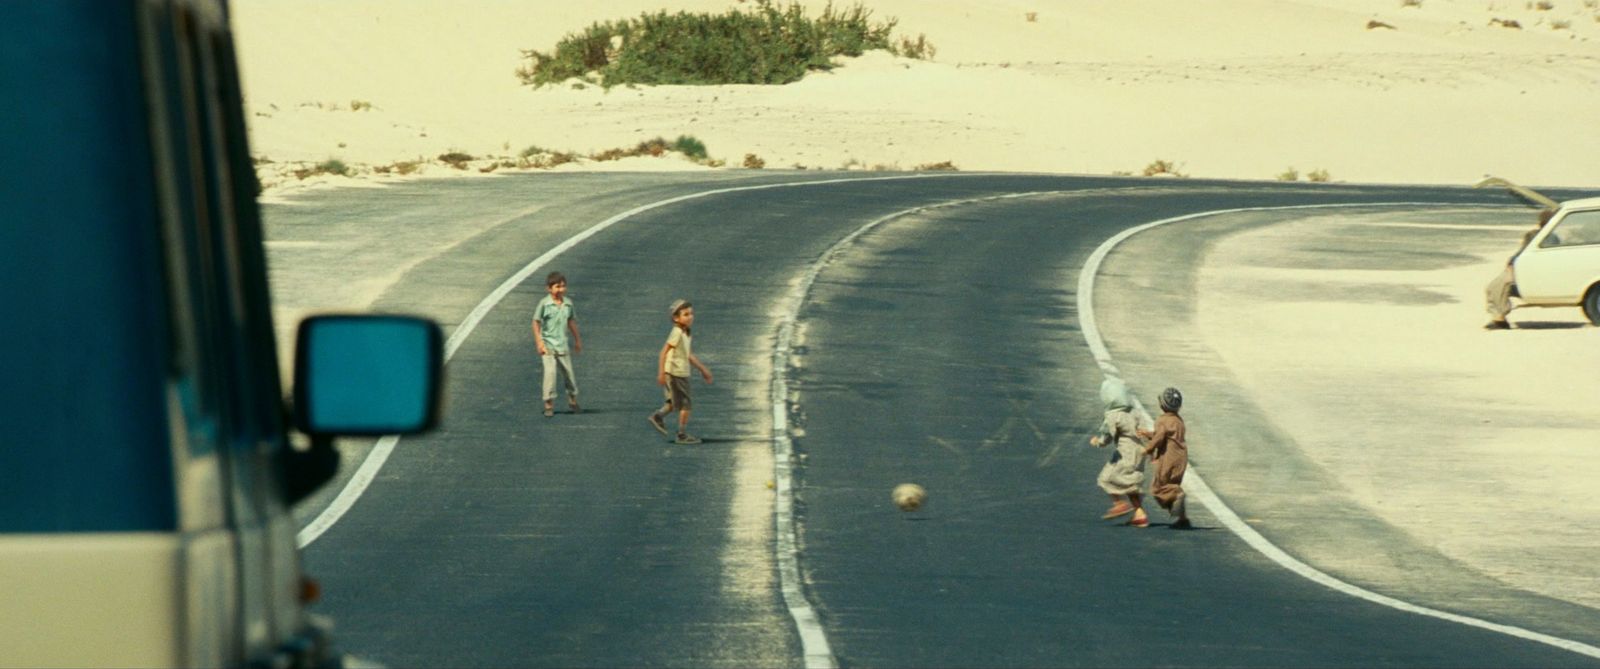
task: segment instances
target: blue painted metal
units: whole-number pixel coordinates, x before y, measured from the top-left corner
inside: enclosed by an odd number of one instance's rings
[[[90,0],[0,3],[0,200],[6,219],[0,226],[0,304],[4,304],[0,370],[0,532],[170,530],[176,525],[173,467],[167,436],[162,386],[167,341],[159,232],[133,3]]]

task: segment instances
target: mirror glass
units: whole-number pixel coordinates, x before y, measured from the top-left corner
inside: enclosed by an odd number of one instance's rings
[[[407,434],[427,430],[435,420],[443,346],[438,326],[425,319],[400,316],[317,316],[302,322],[297,342],[296,416],[302,430],[308,433],[335,435]]]

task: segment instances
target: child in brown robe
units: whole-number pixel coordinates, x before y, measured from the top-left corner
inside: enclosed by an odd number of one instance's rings
[[[1178,413],[1183,401],[1182,394],[1177,388],[1168,387],[1159,395],[1159,404],[1164,413],[1156,420],[1152,431],[1140,431],[1140,435],[1149,441],[1143,453],[1152,456],[1156,471],[1150,490],[1160,506],[1168,511],[1175,519],[1170,529],[1190,529],[1192,525],[1186,514],[1186,497],[1181,485],[1187,466],[1186,430],[1184,421]]]

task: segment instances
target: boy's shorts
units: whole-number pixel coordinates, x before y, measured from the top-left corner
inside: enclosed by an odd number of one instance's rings
[[[666,400],[674,410],[683,410],[691,408],[690,385],[688,377],[681,377],[669,374],[667,378],[668,382],[664,390]]]

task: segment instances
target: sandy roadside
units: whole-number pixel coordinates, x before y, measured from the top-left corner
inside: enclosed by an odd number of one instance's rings
[[[1467,605],[1508,617],[1531,610],[1515,596],[1491,593],[1488,583],[1600,609],[1600,567],[1591,558],[1600,544],[1588,521],[1588,483],[1600,470],[1588,454],[1600,429],[1600,392],[1591,373],[1600,363],[1596,333],[1576,308],[1518,310],[1511,318],[1524,328],[1506,332],[1483,331],[1482,289],[1533,219],[1531,209],[1463,208],[1425,211],[1372,210],[1253,213],[1166,226],[1134,237],[1108,259],[1097,304],[1139,304],[1136,314],[1114,308],[1101,320],[1112,354],[1149,403],[1165,384],[1184,388],[1195,465],[1230,506],[1290,553],[1347,580],[1412,601],[1449,608]],[[1189,280],[1192,303],[1156,296],[1150,288]],[[1172,326],[1169,331],[1151,330],[1151,314]]]
[[[1540,11],[1532,4],[1430,0],[1408,7],[1397,0],[1238,0],[1226,3],[1167,0],[1058,6],[1034,1],[877,0],[868,4],[876,16],[897,18],[899,35],[925,35],[939,47],[933,60],[908,60],[877,51],[785,86],[523,87],[513,74],[524,49],[549,49],[564,35],[591,24],[660,9],[716,12],[749,4],[719,0],[626,0],[588,5],[542,0],[479,0],[466,4],[395,0],[242,0],[233,6],[253,148],[268,193],[397,177],[374,170],[404,162],[426,175],[477,176],[482,169],[509,169],[529,146],[588,154],[659,137],[695,136],[729,169],[740,169],[748,153],[772,168],[905,169],[948,161],[965,170],[1137,175],[1160,159],[1191,176],[1271,180],[1292,172],[1301,180],[1319,171],[1336,181],[1463,184],[1493,172],[1530,184],[1583,186],[1600,183],[1600,137],[1589,120],[1600,116],[1600,10],[1567,0]],[[294,173],[333,159],[345,163],[353,176],[297,178]],[[674,157],[636,161],[629,169],[704,169]],[[447,152],[465,152],[477,160],[457,170],[436,159]],[[585,162],[560,169],[594,169],[601,164]]]
[[[1384,520],[1445,554],[1513,586],[1600,608],[1600,535],[1592,531],[1590,482],[1600,475],[1600,461],[1591,456],[1600,430],[1600,386],[1593,381],[1600,362],[1596,333],[1576,308],[1518,310],[1511,318],[1520,328],[1509,332],[1483,331],[1482,290],[1531,223],[1531,212],[1467,210],[1366,217],[1314,216],[1225,238],[1207,256],[1198,287],[1198,330],[1268,415],[1295,438],[1304,453],[1335,476],[1356,500]]]

